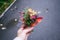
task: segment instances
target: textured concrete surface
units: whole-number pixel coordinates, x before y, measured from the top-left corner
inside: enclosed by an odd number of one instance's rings
[[[28,40],[60,40],[60,0],[17,0],[14,4],[5,14],[0,20],[0,23],[3,23],[5,27],[6,25],[7,29],[5,30],[1,30],[0,28],[0,40],[13,40],[13,39],[16,35],[16,33],[19,28],[21,24],[21,22],[19,22],[19,15],[20,17],[19,11],[21,11],[25,8],[28,7],[33,8],[33,9],[38,11],[42,11],[41,15],[40,13],[39,16],[43,16],[43,19],[41,23],[37,25],[34,29],[34,33],[33,31],[32,33],[29,37]],[[18,20],[18,21],[14,23],[13,21],[16,17]],[[48,7],[48,11],[46,14],[46,10]],[[11,11],[12,7],[14,10],[13,11]],[[14,6],[18,7],[16,9],[13,8],[16,7]]]

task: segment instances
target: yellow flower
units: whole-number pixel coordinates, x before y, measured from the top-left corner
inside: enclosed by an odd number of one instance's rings
[[[36,15],[38,13],[36,12],[30,8],[29,7],[28,12],[30,12],[30,16]]]
[[[32,9],[30,8],[27,10],[30,12],[32,12]]]
[[[36,15],[38,13],[33,10],[32,13],[34,15]]]

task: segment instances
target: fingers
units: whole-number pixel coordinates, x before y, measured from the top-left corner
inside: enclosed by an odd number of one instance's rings
[[[31,27],[27,28],[23,31],[26,33],[27,33],[31,32],[34,28],[35,27]]]

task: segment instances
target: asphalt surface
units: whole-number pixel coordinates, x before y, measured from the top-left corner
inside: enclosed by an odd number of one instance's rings
[[[8,28],[5,30],[1,30],[0,28],[0,40],[13,40],[14,37],[16,37],[16,33],[22,23],[19,21],[20,17],[19,11],[21,11],[25,8],[31,8],[37,11],[41,11],[42,12],[38,15],[40,16],[44,17],[43,18],[42,22],[35,27],[33,32],[32,33],[29,37],[28,40],[60,40],[60,0],[17,0],[13,5],[5,14],[0,20],[0,23],[3,23],[5,28],[6,27]],[[19,20],[16,22],[14,22],[15,17],[16,18]],[[16,6],[18,8],[15,9],[13,8]],[[14,9],[14,10],[12,10],[10,9]],[[48,12],[47,10],[48,8]]]

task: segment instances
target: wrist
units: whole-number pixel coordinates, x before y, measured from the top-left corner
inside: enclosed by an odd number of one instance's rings
[[[24,40],[24,39],[20,37],[16,37],[12,40]]]

